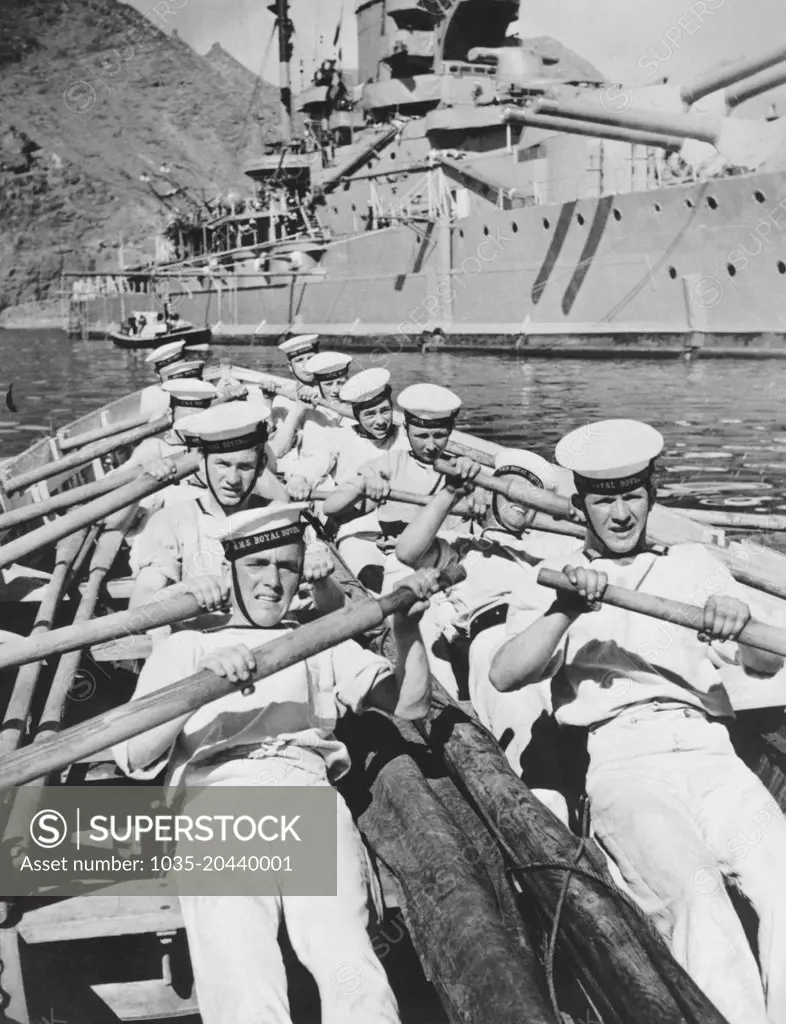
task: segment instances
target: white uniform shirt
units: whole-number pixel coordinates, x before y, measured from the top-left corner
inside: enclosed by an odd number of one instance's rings
[[[338,718],[347,710],[361,712],[373,687],[392,675],[393,669],[389,661],[362,648],[351,639],[258,682],[252,695],[244,696],[241,689],[201,707],[189,717],[173,746],[154,763],[130,771],[128,757],[128,740],[112,748],[119,767],[134,779],[152,779],[169,762],[168,783],[174,786],[183,778],[186,766],[196,766],[221,752],[243,745],[259,746],[259,755],[274,753],[285,745],[295,745],[320,754],[325,760],[329,778],[335,782],[351,767],[348,751],[333,735]],[[202,659],[211,652],[241,643],[252,649],[289,634],[290,627],[263,629],[233,626],[207,633],[181,632],[167,639],[151,655],[140,674],[133,700],[143,697],[197,672]]]
[[[378,458],[384,453],[395,450],[409,450],[409,443],[403,426],[397,426],[390,438],[381,445],[360,433],[356,424],[346,424],[334,432],[333,439],[335,443],[333,475],[337,486],[354,480],[362,466]],[[345,523],[339,528],[336,539],[340,541],[346,537],[367,534],[369,539],[375,539],[381,534],[377,508]]]
[[[440,549],[435,567],[441,570],[459,564],[466,573],[466,579],[432,598],[432,604],[439,605],[439,619],[447,636],[450,640],[456,628],[468,625],[475,613],[482,609],[504,601],[527,580],[536,581],[535,568],[548,556],[561,556],[563,566],[584,543],[580,539],[537,531],[526,532],[520,537],[499,529],[486,529],[476,534],[462,535],[451,533],[439,535],[435,541]]]
[[[582,614],[569,628],[543,676],[551,678],[555,717],[564,725],[591,726],[609,720],[629,706],[661,698],[698,707],[713,716],[731,716],[733,711],[708,645],[698,640],[696,631],[604,604],[599,611]],[[700,544],[673,546],[664,556],[642,553],[626,566],[605,558],[590,559],[582,552],[546,560],[538,567],[561,571],[565,564],[590,567],[607,575],[610,584],[701,606],[711,595],[735,597],[750,604],[746,591],[734,580],[727,568]],[[538,585],[534,576],[522,584],[511,597],[508,623],[510,636],[520,631],[545,612],[555,599],[556,591]],[[753,616],[763,618],[762,613],[751,606]],[[737,644],[712,645],[727,650]]]
[[[308,409],[305,415],[296,452],[290,452],[284,460],[279,460],[279,469],[283,471],[287,477],[303,476],[313,488],[331,474],[334,464],[335,441],[332,435],[337,433],[345,419],[338,413],[321,407]]]

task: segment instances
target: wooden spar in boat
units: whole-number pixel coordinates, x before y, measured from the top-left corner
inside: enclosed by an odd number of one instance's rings
[[[632,590],[627,588],[609,585],[599,600],[605,604],[635,612],[669,622],[679,626],[699,631],[703,629],[703,607]],[[739,642],[776,655],[786,656],[786,630],[751,619],[737,638]],[[550,588],[576,592],[568,577],[563,573],[548,569],[540,569],[537,583]]]
[[[201,463],[201,457],[196,453],[187,453],[174,459],[175,473],[166,479],[158,480],[146,474],[79,508],[71,511],[62,517],[16,539],[0,547],[0,569],[47,545],[53,543],[85,526],[103,519],[107,516],[164,488],[195,472]]]
[[[564,891],[558,945],[566,952],[581,983],[603,1019],[658,1024],[727,1024],[724,1019],[669,953],[662,939],[634,906],[621,895],[611,879],[602,858],[593,846],[573,835],[513,773],[499,745],[485,728],[464,714],[438,685],[427,721],[419,727],[464,791],[502,850],[517,882],[551,921]]]
[[[99,715],[31,748],[24,748],[9,756],[0,767],[0,787],[22,785],[197,709],[203,705],[235,691],[237,687],[228,679],[204,670],[150,695]],[[396,590],[375,600],[369,598],[304,625],[284,636],[252,650],[258,664],[253,678],[258,681],[353,637],[375,628],[394,612],[408,610],[417,600],[415,593],[402,583]],[[465,576],[461,571],[439,574],[442,589],[459,581]]]
[[[372,851],[394,876],[406,927],[429,980],[435,985],[450,1019],[495,1024],[519,1024],[523,1021],[553,1024],[554,1016],[546,1001],[542,967],[538,961],[532,929],[524,925],[497,846],[440,763],[410,724],[376,714],[340,722],[338,737],[347,744],[353,766],[341,789]],[[394,920],[379,936],[390,941],[392,929],[401,926]],[[383,957],[386,945],[376,951]]]
[[[101,496],[139,477],[143,471],[143,467],[137,465],[125,470],[116,471],[92,482],[62,491],[43,500],[24,505],[0,514],[0,530],[5,530],[40,517],[81,504]]]
[[[53,632],[51,628],[61,599],[65,590],[68,574],[78,555],[88,532],[86,528],[61,541],[56,550],[54,569],[45,590],[30,636],[19,642],[34,645]],[[43,664],[43,656],[35,659],[28,659],[24,669],[17,674],[0,732],[0,754],[7,755],[17,748],[25,732],[34,694]]]
[[[1,481],[2,487],[7,494],[11,494],[50,478],[80,467],[96,459],[112,453],[121,447],[135,445],[145,439],[156,435],[168,429],[171,424],[171,419],[167,416],[131,430],[126,431],[111,438],[95,442],[60,459]]]
[[[76,621],[70,625],[0,645],[0,669],[36,662],[53,655],[81,649],[94,644],[116,639],[135,636],[147,630],[183,621],[196,616],[203,610],[194,595],[180,593],[164,594],[155,600],[136,608],[94,618],[84,621]],[[118,657],[122,656],[123,644],[117,644]]]
[[[62,436],[60,432],[55,436],[60,452],[64,454],[75,449],[83,447],[88,444],[114,436],[128,430],[134,430],[151,422],[149,416],[139,416],[108,424],[97,428],[72,435]]]

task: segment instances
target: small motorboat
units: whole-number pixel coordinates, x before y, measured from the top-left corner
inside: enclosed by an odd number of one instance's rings
[[[200,327],[180,319],[178,314],[150,310],[146,311],[134,311],[118,329],[111,329],[107,332],[115,345],[124,349],[153,349],[171,342],[184,341],[190,346],[209,343],[211,339],[211,330],[207,325]]]

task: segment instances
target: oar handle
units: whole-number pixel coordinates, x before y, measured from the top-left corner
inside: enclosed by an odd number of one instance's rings
[[[90,443],[114,436],[127,430],[135,429],[150,422],[149,416],[138,416],[127,420],[109,423],[95,429],[78,433],[72,436],[59,433],[56,436],[60,452],[64,454],[77,448],[81,448]]]
[[[608,584],[601,598],[602,603],[639,613],[697,631],[702,631],[704,609],[701,607]],[[777,655],[786,656],[786,630],[751,619],[736,639],[747,645]],[[554,589],[575,592],[576,588],[564,573],[544,568],[538,572],[538,584]]]
[[[34,746],[26,747],[4,758],[0,767],[0,788],[22,785],[128,739],[194,711],[208,703],[236,691],[235,685],[222,676],[203,670],[151,694],[99,715]],[[410,609],[418,598],[403,582],[395,591],[376,600],[368,599],[348,606],[296,629],[286,635],[252,650],[256,663],[254,682],[259,681],[345,641],[379,626],[389,614]],[[439,573],[440,588],[454,585],[463,575]]]
[[[95,500],[0,547],[0,569],[8,566],[42,547],[55,542],[87,525],[92,524],[196,472],[202,462],[199,453],[192,452],[178,456],[174,461],[176,470],[173,475],[161,481],[145,473],[130,482]]]
[[[522,480],[510,481],[482,472],[473,480],[475,484],[493,493],[499,494],[520,505],[547,513],[555,518],[571,520],[576,519],[576,513],[569,499],[557,495]],[[438,457],[433,466],[437,471],[446,475],[455,475],[456,469],[453,461]]]

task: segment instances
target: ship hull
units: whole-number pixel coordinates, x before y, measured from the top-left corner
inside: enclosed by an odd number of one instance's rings
[[[277,338],[288,330],[314,331],[360,347],[382,345],[396,351],[424,346],[554,355],[678,355],[700,351],[707,355],[786,355],[786,199],[786,172],[731,177],[565,203],[504,209],[475,201],[468,216],[448,222],[397,225],[332,241],[317,268],[306,273],[242,271],[215,276],[168,278],[168,303],[187,319],[211,323],[214,343]],[[88,304],[93,324],[117,315],[121,299],[107,296]]]

